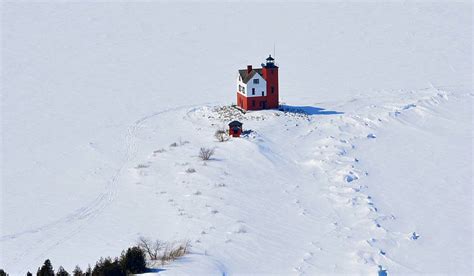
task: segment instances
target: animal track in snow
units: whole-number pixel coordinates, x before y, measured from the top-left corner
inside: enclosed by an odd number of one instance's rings
[[[345,181],[347,182],[351,182],[359,179],[359,176],[355,173],[351,171],[350,173],[345,176]]]

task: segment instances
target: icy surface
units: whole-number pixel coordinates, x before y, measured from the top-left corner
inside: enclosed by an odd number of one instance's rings
[[[471,3],[410,4],[406,2],[389,4],[361,3],[252,4],[252,8],[238,3],[2,3],[2,154],[0,266],[12,275],[23,275],[29,270],[33,272],[47,258],[71,271],[77,263],[84,268],[106,255],[116,256],[142,235],[168,240],[191,239],[193,253],[163,268],[162,275],[228,275],[252,273],[312,275],[340,273],[351,274],[433,274],[470,275],[472,271],[472,22]],[[234,83],[237,69],[260,62],[273,48],[274,41],[280,72],[282,111],[270,110],[242,114],[226,107],[235,100]],[[250,134],[222,143],[215,141],[214,131],[236,117]],[[266,32],[241,22],[264,17],[277,18]],[[214,158],[204,163],[197,155],[200,147],[216,148]]]

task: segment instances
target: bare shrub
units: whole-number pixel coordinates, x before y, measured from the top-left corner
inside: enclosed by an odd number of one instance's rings
[[[152,152],[156,154],[158,153],[161,153],[167,151],[163,148],[159,149],[156,150]]]
[[[229,138],[229,136],[227,132],[223,129],[220,129],[216,130],[216,131],[214,135],[216,139],[220,142],[224,142],[228,140]]]
[[[170,252],[170,257],[173,259],[175,259],[179,257],[183,256],[187,253],[188,247],[189,242],[185,242],[180,244]]]
[[[168,243],[166,246],[162,256],[161,255],[161,260],[162,264],[172,261],[178,258],[187,254],[190,246],[190,241],[188,240],[184,240],[186,241]]]
[[[159,254],[164,244],[162,241],[158,240],[152,241],[151,239],[143,237],[139,237],[138,244],[138,246],[144,250],[148,255],[151,260],[158,260],[159,258]]]
[[[178,147],[178,143],[174,142],[171,144],[170,143],[170,147]]]
[[[214,149],[201,147],[200,150],[199,154],[199,158],[204,161],[210,160],[210,159],[214,154]]]
[[[190,241],[186,240],[174,242],[168,242],[157,240],[154,241],[148,238],[141,236],[138,240],[138,246],[149,256],[150,260],[155,261],[160,260],[162,265],[163,265],[172,261],[188,253],[190,246]]]
[[[142,169],[147,168],[150,166],[147,164],[139,164],[134,168],[137,169]]]

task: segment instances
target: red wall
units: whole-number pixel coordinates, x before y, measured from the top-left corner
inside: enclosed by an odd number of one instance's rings
[[[247,102],[246,97],[245,97],[238,92],[237,93],[237,106],[239,106],[241,108],[246,110],[247,108]]]
[[[273,108],[274,107],[269,107],[269,101],[267,96],[250,97],[246,97],[239,93],[237,93],[237,105],[242,108],[246,110],[259,110],[263,109],[261,104],[259,103],[265,101],[265,109]],[[255,101],[255,105],[252,104],[253,101]]]
[[[242,132],[242,130],[240,129],[236,132],[235,133],[231,127],[229,130],[229,135],[233,137],[240,137],[240,136]]]
[[[279,94],[278,73],[278,67],[273,67],[267,68],[263,67],[262,72],[263,76],[267,83],[267,108],[273,109],[279,107]],[[274,87],[274,91],[272,94],[271,89],[272,85]]]

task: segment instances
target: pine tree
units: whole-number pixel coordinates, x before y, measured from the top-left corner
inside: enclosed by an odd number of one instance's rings
[[[51,262],[48,258],[44,263],[42,267],[38,269],[37,274],[37,276],[53,276],[55,275],[54,272]]]
[[[105,258],[101,258],[96,264],[92,272],[92,276],[125,276],[126,274],[122,269],[122,268],[117,258],[113,260],[109,257]]]
[[[92,276],[92,269],[90,265],[91,264],[89,264],[87,269],[85,273],[85,276]]]
[[[8,276],[8,272],[7,274],[3,269],[0,269],[0,276]]]
[[[31,272],[28,271],[26,275],[27,276],[33,276]]]
[[[146,271],[146,258],[145,253],[143,249],[137,246],[129,248],[128,248],[126,252],[122,252],[122,254],[120,258],[120,263],[124,272],[128,273],[137,274],[142,273]]]
[[[75,268],[73,271],[73,276],[82,276],[84,275],[81,269],[77,264]]]
[[[56,276],[70,276],[70,275],[61,265],[58,269],[58,273],[57,271]]]

